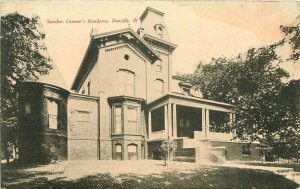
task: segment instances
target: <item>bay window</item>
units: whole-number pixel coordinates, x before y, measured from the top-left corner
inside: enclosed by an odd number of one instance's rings
[[[134,105],[125,103],[119,103],[112,106],[112,122],[113,120],[112,129],[112,134],[139,134],[139,132],[140,132],[138,128],[139,124],[138,125],[139,117],[139,106]]]

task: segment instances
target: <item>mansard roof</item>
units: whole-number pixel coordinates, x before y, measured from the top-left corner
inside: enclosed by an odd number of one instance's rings
[[[149,7],[146,8],[146,9],[140,17],[140,20],[143,21],[146,16],[147,15],[149,11],[151,11],[158,14],[162,16],[164,16],[164,13],[153,8]]]
[[[71,89],[74,90],[78,90],[78,89],[94,65],[96,61],[99,54],[99,48],[105,47],[106,42],[113,40],[122,40],[131,45],[136,50],[144,56],[149,62],[153,63],[157,60],[160,59],[160,55],[142,38],[135,32],[130,28],[125,29],[117,30],[109,32],[97,34],[92,34],[91,37],[90,42],[82,62],[73,83]]]

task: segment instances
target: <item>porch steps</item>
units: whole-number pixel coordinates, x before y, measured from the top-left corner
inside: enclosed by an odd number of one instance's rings
[[[179,146],[183,149],[195,149],[195,159],[196,163],[201,163],[201,164],[205,163],[224,164],[226,161],[225,151],[226,147],[223,146],[213,147],[210,139],[195,139],[185,138],[181,138],[178,142]]]
[[[198,141],[198,145],[196,148],[196,163],[210,162],[216,164],[224,164],[226,161],[225,151],[226,147],[221,146],[217,147],[212,147],[210,139],[206,139],[202,140],[196,140]]]

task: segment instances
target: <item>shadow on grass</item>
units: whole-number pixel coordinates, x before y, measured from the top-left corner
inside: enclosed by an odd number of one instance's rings
[[[286,163],[270,162],[266,162],[263,164],[259,162],[242,162],[242,164],[257,166],[265,166],[278,167],[289,168],[293,168],[295,172],[300,172],[300,163]]]
[[[20,172],[12,170],[7,170],[3,172],[3,187],[8,188],[46,188],[59,189],[63,188],[78,189],[90,189],[113,188],[120,189],[145,188],[155,188],[159,189],[166,188],[241,188],[268,188],[272,189],[277,188],[293,189],[298,187],[298,184],[283,177],[270,172],[257,170],[233,168],[222,167],[212,168],[207,167],[192,171],[191,173],[183,173],[175,171],[169,172],[165,172],[161,174],[154,174],[145,176],[132,174],[122,174],[116,177],[114,177],[109,174],[99,174],[91,175],[75,180],[64,180],[64,177],[60,177],[52,180],[49,180],[46,176],[52,173],[46,172],[28,172],[24,171]]]

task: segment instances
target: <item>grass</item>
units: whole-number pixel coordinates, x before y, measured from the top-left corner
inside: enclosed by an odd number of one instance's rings
[[[41,171],[32,171],[35,169],[17,167],[17,168],[8,167],[2,170],[2,188],[51,188],[55,189],[59,188],[82,189],[96,189],[105,188],[122,189],[129,188],[127,189],[139,188],[143,189],[154,188],[160,189],[167,188],[234,188],[268,188],[273,189],[278,188],[292,189],[298,187],[298,184],[283,177],[267,171],[226,167],[215,167],[202,166],[195,169],[181,170],[182,169],[167,170],[163,172],[146,175],[136,173],[122,173],[117,175],[109,173],[101,173],[101,169],[98,173],[83,176],[75,179],[68,179],[67,176],[59,172],[54,172],[46,167]],[[155,163],[151,168],[155,169]],[[142,172],[144,170],[138,170]]]
[[[265,166],[278,167],[293,168],[295,172],[300,172],[300,163],[289,163],[273,162],[264,162],[264,164],[263,164],[260,162],[242,162],[243,164],[257,166]]]

